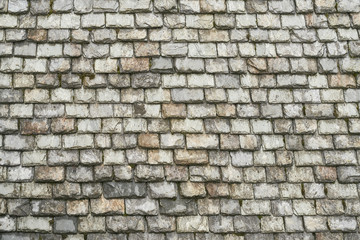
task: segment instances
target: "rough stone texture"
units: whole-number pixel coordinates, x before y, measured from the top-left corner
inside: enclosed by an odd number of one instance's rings
[[[0,239],[125,240],[145,239],[174,240],[337,239],[360,239],[360,193],[360,0],[0,0]]]

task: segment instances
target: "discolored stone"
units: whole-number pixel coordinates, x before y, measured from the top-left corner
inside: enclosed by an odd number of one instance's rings
[[[31,211],[33,215],[45,216],[48,215],[55,216],[60,215],[64,215],[66,210],[65,203],[64,201],[52,200],[39,200],[35,201],[32,201],[31,204]]]
[[[229,185],[225,183],[208,183],[206,186],[207,191],[209,195],[209,196],[214,197],[224,197],[229,196],[230,192],[229,191]]]
[[[123,71],[126,72],[141,72],[148,71],[150,67],[150,65],[149,58],[122,58],[121,61],[121,66]]]
[[[146,148],[158,148],[160,144],[159,143],[159,136],[156,134],[140,134],[138,138],[138,142],[139,146]]]
[[[78,222],[78,230],[80,233],[97,232],[104,232],[105,230],[105,217],[97,217],[90,215],[89,215],[85,217],[79,217]]]
[[[186,116],[186,105],[182,104],[163,104],[162,107],[162,111],[163,117],[168,118],[185,118]]]
[[[170,166],[165,166],[165,176],[167,181],[187,181],[188,179],[188,170],[186,166],[180,166],[168,165]]]
[[[28,32],[28,36],[27,34],[28,39],[38,42],[41,42],[46,41],[47,37],[47,30],[41,29],[30,29]]]
[[[67,201],[66,205],[67,213],[67,214],[72,215],[87,215],[89,211],[88,209],[89,207],[89,201],[87,200],[74,200],[70,201]]]
[[[209,231],[208,220],[208,218],[203,216],[188,216],[184,217],[181,217],[177,218],[177,228],[179,232],[205,232]]]
[[[143,183],[136,183],[116,182],[108,182],[103,184],[104,197],[107,198],[131,197],[145,197],[146,185]]]
[[[102,215],[123,214],[125,210],[124,200],[122,199],[112,199],[108,200],[103,197],[102,197],[98,199],[91,199],[90,203],[91,205],[91,212],[95,215]]]
[[[350,75],[331,75],[329,79],[329,85],[332,87],[355,87],[355,85],[356,85],[354,76]]]
[[[22,120],[21,123],[21,133],[25,135],[40,134],[46,134],[50,127],[49,121],[45,119],[35,119],[33,120]]]
[[[164,177],[164,171],[162,166],[146,165],[137,165],[135,169],[135,175],[139,182],[140,181],[159,181],[163,179]]]
[[[170,215],[191,215],[195,214],[197,210],[196,203],[193,199],[178,199],[172,200],[165,199],[161,199],[159,204],[160,208],[160,212],[161,214]]]
[[[10,215],[19,216],[26,216],[30,214],[31,210],[30,201],[27,199],[9,199],[7,203],[8,212]]]
[[[66,181],[63,183],[55,184],[53,187],[53,191],[55,199],[56,198],[67,198],[72,197],[70,198],[79,197],[81,192],[81,188],[80,184],[76,183],[71,183]]]
[[[58,217],[54,218],[54,232],[57,233],[76,233],[77,231],[77,219],[73,217]]]
[[[181,183],[180,184],[180,194],[185,197],[205,197],[206,193],[205,186],[203,183],[195,183],[188,181],[187,182]]]
[[[65,177],[65,171],[64,167],[53,167],[43,166],[39,166],[35,168],[35,181],[40,182],[60,182],[64,181]]]
[[[315,169],[316,178],[320,181],[325,182],[334,182],[337,178],[336,169],[335,167],[317,166]]]
[[[142,198],[140,199],[127,199],[125,200],[126,208],[126,213],[130,215],[157,215],[158,213],[158,205],[157,201],[149,198]]]
[[[138,216],[110,216],[106,218],[106,224],[109,229],[115,232],[144,232],[145,230],[145,221],[144,217]]]
[[[204,164],[208,163],[208,155],[206,151],[200,150],[186,150],[178,149],[180,150],[175,150],[175,162],[180,165],[187,165],[200,164]]]

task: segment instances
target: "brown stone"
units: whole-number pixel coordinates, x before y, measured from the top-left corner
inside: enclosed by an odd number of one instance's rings
[[[204,197],[206,196],[206,192],[204,183],[196,183],[188,181],[187,182],[181,183],[180,186],[180,194],[185,197]]]
[[[360,27],[360,13],[356,13],[352,14],[353,25],[357,27]]]
[[[341,233],[334,233],[328,232],[325,232],[321,233],[316,233],[315,235],[315,239],[320,240],[330,240],[328,239],[335,240],[342,240],[343,238],[343,234]]]
[[[81,193],[81,187],[79,183],[74,183],[65,181],[65,182],[60,183],[56,184],[53,184],[53,191],[54,197],[59,198],[65,198],[72,197],[70,198],[79,197]],[[95,194],[94,192],[93,194]]]
[[[209,196],[214,197],[224,197],[229,196],[229,185],[225,183],[208,183],[206,186],[207,191],[209,195]]]
[[[341,87],[345,88],[350,87],[356,87],[356,84],[355,77],[351,75],[343,75],[337,74],[339,75],[332,75],[331,74],[329,83],[330,87]]]
[[[240,144],[239,135],[221,134],[220,137],[220,147],[221,149],[230,150],[235,150],[240,148]]]
[[[192,150],[178,149],[180,150],[175,150],[175,164],[186,165],[200,164],[204,164],[208,163],[208,156],[207,151],[203,150]]]
[[[212,30],[199,30],[200,41],[203,42],[221,42],[228,41],[229,39],[228,31],[224,30],[214,29],[210,29]]]
[[[149,71],[150,66],[149,59],[150,58],[122,58],[121,61],[122,70],[125,72],[140,72]]]
[[[266,168],[267,182],[284,182],[286,181],[286,177],[285,168],[281,167],[268,167]]]
[[[247,60],[248,67],[248,71],[251,73],[257,74],[261,73],[265,73],[267,70],[267,64],[265,59],[263,58],[252,58]]]
[[[253,150],[257,149],[258,147],[258,140],[256,136],[254,135],[240,135],[240,145],[242,149]]]
[[[315,174],[318,181],[323,182],[332,182],[336,181],[337,177],[336,169],[337,168],[333,167],[317,166],[315,169]]]
[[[124,214],[124,210],[125,208],[123,199],[109,199],[111,200],[106,199],[103,197],[102,197],[98,199],[91,199],[91,212],[96,215],[100,215],[117,214]]]
[[[137,57],[154,56],[158,56],[159,54],[159,43],[153,42],[155,43],[149,42],[137,42],[139,43],[135,43],[135,54]]]
[[[138,138],[138,143],[140,147],[149,148],[158,148],[160,144],[159,143],[159,138],[158,134],[140,134]]]
[[[29,135],[36,134],[42,134],[47,133],[47,132],[49,129],[49,124],[47,119],[32,119],[30,120],[21,120],[21,134]]]
[[[174,118],[172,117],[181,118],[185,118],[186,116],[186,105],[184,104],[163,104],[162,107],[162,113],[164,118]]]
[[[52,119],[51,128],[51,129],[53,133],[66,133],[73,132],[75,129],[75,119],[57,118],[56,119]]]
[[[46,41],[47,37],[47,30],[34,29],[30,29],[28,32],[28,39],[38,42]]]
[[[236,106],[233,104],[219,104],[216,106],[217,114],[218,116],[225,117],[235,117],[236,115]]]
[[[186,166],[182,166],[170,165],[169,166],[165,166],[165,170],[166,180],[169,181],[187,181],[188,179],[188,169]]]
[[[43,166],[39,166],[35,168],[35,181],[40,182],[59,182],[64,181],[64,167],[53,167]]]
[[[87,199],[83,200],[78,200],[68,201],[67,204],[67,214],[72,215],[87,215],[88,213],[89,203]]]

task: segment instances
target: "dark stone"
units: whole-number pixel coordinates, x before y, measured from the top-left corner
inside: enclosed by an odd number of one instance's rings
[[[144,183],[136,183],[116,182],[107,182],[103,184],[103,193],[105,198],[109,198],[128,197],[145,197],[146,193],[146,184]]]
[[[160,200],[160,213],[166,215],[174,215],[178,216],[183,215],[195,215],[197,214],[197,210],[196,203],[194,199],[179,199],[179,198],[174,200],[168,199],[164,199]]]

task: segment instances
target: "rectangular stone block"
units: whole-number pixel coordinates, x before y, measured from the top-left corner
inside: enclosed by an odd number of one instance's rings
[[[182,217],[178,217],[177,220],[177,228],[179,232],[207,232],[209,231],[209,227],[208,218],[204,216],[186,216]]]
[[[103,189],[105,198],[113,198],[140,197],[145,197],[146,191],[146,184],[144,183],[137,183],[117,182],[108,182],[103,184]]]

